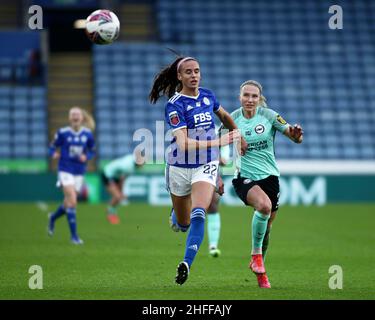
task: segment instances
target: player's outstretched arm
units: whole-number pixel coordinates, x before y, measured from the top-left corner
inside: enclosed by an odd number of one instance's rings
[[[298,143],[302,143],[303,139],[303,133],[304,133],[301,126],[297,124],[296,124],[293,126],[289,125],[289,126],[284,132],[285,135],[290,138],[293,142]]]

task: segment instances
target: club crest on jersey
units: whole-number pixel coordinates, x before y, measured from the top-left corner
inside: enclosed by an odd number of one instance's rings
[[[206,106],[210,105],[210,100],[206,97],[203,98],[203,102]]]
[[[82,136],[81,139],[81,140],[82,143],[86,143],[87,141],[87,137],[86,136]]]
[[[176,126],[180,123],[180,121],[177,111],[172,111],[174,112],[169,113],[169,118],[171,125]]]
[[[285,125],[287,122],[281,117],[283,116],[277,115],[277,118],[276,118],[279,123],[283,125]]]
[[[256,129],[254,129],[257,134],[261,134],[265,131],[265,127],[261,124],[259,124],[254,128]]]

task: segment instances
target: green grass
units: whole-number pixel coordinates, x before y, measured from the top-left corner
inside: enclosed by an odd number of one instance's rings
[[[135,204],[120,209],[121,224],[117,226],[109,225],[105,219],[105,206],[80,204],[78,210],[78,230],[85,243],[82,247],[70,244],[66,217],[57,221],[55,236],[49,239],[46,234],[46,212],[41,211],[35,204],[0,204],[1,221],[0,228],[0,299],[194,299],[247,299],[375,299],[375,232],[375,205],[330,205],[323,207],[282,207],[274,224],[266,265],[272,286],[271,291],[257,288],[255,277],[248,268],[251,238],[250,231],[251,211],[244,207],[221,207],[222,216],[221,257],[216,259],[208,256],[206,237],[195,261],[188,280],[182,287],[174,284],[175,268],[183,256],[186,234],[172,232],[168,225],[169,208]],[[329,275],[328,270],[331,265],[340,265],[343,270],[343,290],[331,290],[328,286]],[[27,284],[31,276],[28,272],[30,265],[40,265],[43,269],[43,290],[30,290]],[[49,204],[51,210],[58,204]]]

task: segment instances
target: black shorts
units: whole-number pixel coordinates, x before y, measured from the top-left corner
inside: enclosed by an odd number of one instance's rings
[[[240,174],[232,180],[232,183],[236,193],[243,202],[248,206],[247,199],[246,201],[248,191],[254,186],[257,185],[265,192],[271,201],[272,205],[272,212],[276,211],[278,210],[279,194],[280,189],[279,186],[279,177],[271,175],[264,179],[256,181],[249,179],[241,177]]]
[[[107,186],[110,182],[114,182],[114,183],[118,184],[120,183],[120,179],[116,178],[108,178],[104,173],[103,171],[101,174],[101,178],[104,185]]]

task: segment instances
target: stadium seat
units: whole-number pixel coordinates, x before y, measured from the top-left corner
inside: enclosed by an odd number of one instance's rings
[[[319,26],[327,24],[327,9],[325,4],[314,0],[281,2],[276,0],[263,1],[257,0],[252,1],[238,0],[234,6],[232,0],[209,1],[192,0],[188,1],[160,0],[155,3],[161,43],[116,43],[110,46],[94,46],[96,112],[98,116],[98,136],[111,134],[116,142],[118,135],[131,136],[137,128],[146,127],[154,131],[155,121],[162,120],[165,100],[158,102],[156,106],[149,106],[147,95],[156,72],[175,58],[164,47],[170,47],[183,54],[196,56],[201,64],[203,79],[202,85],[214,90],[222,105],[230,112],[238,107],[238,87],[246,79],[255,79],[261,82],[269,104],[291,123],[301,123],[305,129],[305,144],[291,147],[286,139],[278,138],[276,150],[279,158],[288,158],[292,157],[314,159],[327,158],[372,159],[375,147],[369,140],[373,135],[373,124],[375,120],[375,94],[373,88],[375,84],[375,56],[372,49],[373,39],[365,21],[372,18],[375,13],[375,5],[345,3],[347,10],[355,10],[356,14],[346,16],[347,22],[352,27],[340,33]],[[360,127],[364,133],[366,143],[360,143],[354,148],[345,146],[355,140],[356,134],[347,130],[352,127]],[[110,160],[117,153],[116,147],[109,146],[99,151],[99,156]],[[110,118],[103,110],[108,110],[119,122],[107,123]],[[252,19],[248,19],[248,12],[252,12]]]
[[[46,142],[47,138],[46,121],[46,90],[44,87],[34,86],[5,85],[7,86],[0,86],[0,142],[2,146],[1,156],[9,158],[23,158],[44,159],[46,155]],[[39,148],[43,148],[44,152],[37,151]]]

